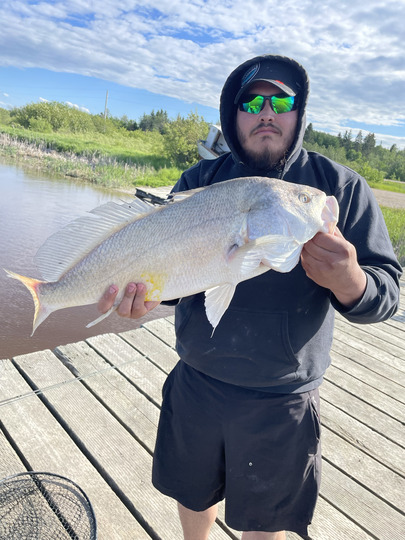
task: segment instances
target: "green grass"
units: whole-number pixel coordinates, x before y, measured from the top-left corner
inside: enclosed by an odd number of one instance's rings
[[[112,158],[120,162],[151,166],[156,168],[167,166],[167,160],[164,156],[163,137],[159,132],[130,131],[122,130],[105,134],[96,132],[88,133],[42,133],[22,128],[12,128],[8,126],[0,126],[0,131],[20,140],[42,148],[52,149],[58,152],[71,153],[81,156],[92,157],[98,157],[102,156]]]
[[[399,193],[405,193],[405,182],[397,182],[386,180],[382,181],[384,182],[374,182],[368,181],[368,184],[373,188],[382,190],[387,191]]]
[[[392,208],[381,206],[381,208],[387,227],[394,250],[399,261],[402,266],[405,267],[405,210],[402,209]]]
[[[183,171],[172,165],[165,156],[162,136],[159,132],[125,131],[108,134],[93,133],[87,134],[40,133],[29,130],[0,126],[0,155],[24,162],[24,166],[33,167],[54,174],[58,174],[87,181],[110,188],[127,188],[142,186],[160,187],[175,184]]]

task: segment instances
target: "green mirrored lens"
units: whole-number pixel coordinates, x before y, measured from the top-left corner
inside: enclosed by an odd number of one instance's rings
[[[294,97],[290,96],[282,97],[280,98],[276,96],[272,96],[271,100],[272,102],[272,107],[274,111],[278,114],[279,114],[291,111],[294,105]]]
[[[258,94],[255,98],[248,102],[244,103],[243,104],[243,110],[246,112],[254,114],[258,114],[262,108],[264,101],[264,97],[259,95]]]

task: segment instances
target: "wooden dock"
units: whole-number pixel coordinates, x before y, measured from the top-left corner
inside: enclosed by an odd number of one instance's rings
[[[85,341],[0,361],[0,478],[27,470],[54,472],[73,480],[86,492],[95,510],[100,540],[124,540],[147,539],[180,540],[182,536],[175,503],[155,490],[150,481],[152,458],[161,399],[161,386],[178,359],[174,348],[173,317],[148,322],[144,327],[117,335],[111,334],[96,336]],[[374,325],[353,325],[337,317],[333,349],[333,365],[328,369],[321,391],[321,410],[323,430],[323,477],[320,497],[310,535],[315,540],[401,540],[405,538],[405,440],[404,433],[405,411],[405,281],[402,281],[400,310],[390,321]],[[210,538],[217,540],[238,539],[241,534],[226,528],[221,512]],[[289,533],[288,540],[299,540],[297,535]]]

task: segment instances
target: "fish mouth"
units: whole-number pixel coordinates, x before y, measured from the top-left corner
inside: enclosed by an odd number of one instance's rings
[[[339,208],[337,200],[334,196],[327,196],[326,198],[325,205],[322,211],[321,218],[323,223],[321,231],[326,233],[333,234],[335,228],[338,221],[339,213]]]

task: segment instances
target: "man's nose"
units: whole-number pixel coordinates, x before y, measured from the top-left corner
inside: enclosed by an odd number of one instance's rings
[[[273,110],[268,99],[266,99],[263,107],[259,114],[261,120],[266,120],[264,119],[269,118],[273,119],[276,113]]]

